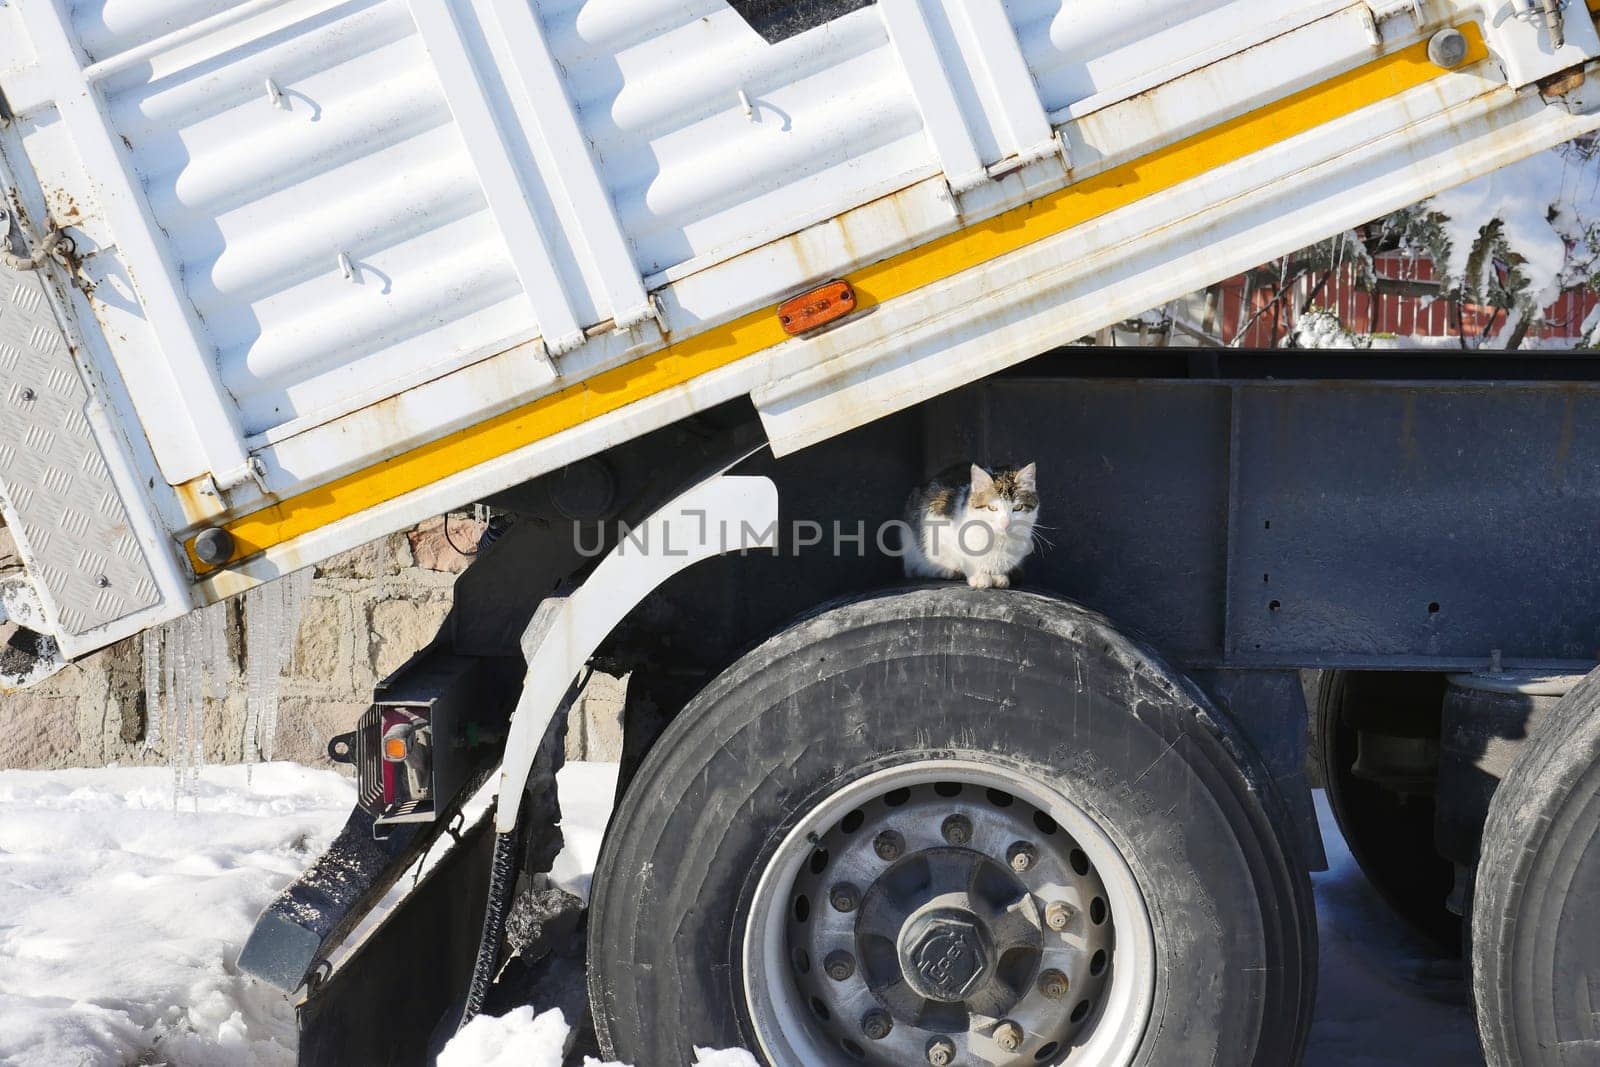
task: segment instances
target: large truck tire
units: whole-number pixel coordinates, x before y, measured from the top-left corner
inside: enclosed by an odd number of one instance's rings
[[[1494,796],[1484,832],[1475,885],[1471,927],[1472,984],[1480,1037],[1488,1067],[1570,1067],[1600,1063],[1600,830],[1600,673],[1598,669],[1560,700],[1537,735],[1519,755]]]
[[[1316,930],[1310,884],[1267,771],[1236,729],[1188,682],[1092,612],[1045,596],[943,585],[876,595],[808,617],[749,653],[696,696],[653,747],[616,813],[595,874],[590,917],[590,997],[605,1054],[642,1065],[690,1063],[694,1047],[745,1046],[779,1067],[872,1064],[1294,1065],[1301,1058],[1315,998]]]
[[[1338,827],[1363,874],[1394,911],[1441,950],[1453,955],[1461,949],[1462,921],[1447,905],[1456,878],[1452,862],[1439,854],[1435,841],[1436,808],[1431,789],[1406,792],[1356,772],[1361,729],[1388,736],[1428,739],[1437,744],[1447,680],[1441,675],[1409,672],[1361,672],[1330,670],[1321,675],[1314,712],[1313,742],[1317,747],[1325,792]]]

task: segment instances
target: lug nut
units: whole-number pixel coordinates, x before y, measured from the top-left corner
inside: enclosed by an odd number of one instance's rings
[[[850,978],[855,970],[855,962],[850,953],[842,950],[836,950],[828,955],[824,962],[824,970],[830,978],[836,981],[844,981]]]
[[[1007,1020],[1000,1023],[993,1032],[993,1037],[998,1046],[1003,1050],[1009,1052],[1014,1052],[1020,1049],[1025,1035],[1017,1023]]]
[[[1056,901],[1051,903],[1046,907],[1044,916],[1047,927],[1055,931],[1061,931],[1067,928],[1075,913],[1073,906],[1063,901]]]
[[[1033,844],[1022,841],[1018,841],[1011,845],[1007,854],[1008,863],[1015,872],[1022,873],[1031,869],[1037,861],[1037,850]]]
[[[859,893],[853,885],[846,883],[840,883],[832,888],[830,895],[830,902],[836,911],[847,913],[853,911],[859,904]]]
[[[972,840],[972,823],[966,816],[957,814],[947,817],[944,821],[941,828],[942,835],[947,842],[952,845],[966,845]]]
[[[892,1020],[887,1013],[876,1009],[868,1012],[862,1017],[861,1024],[862,1032],[871,1040],[881,1040],[887,1037],[893,1028]]]
[[[877,835],[874,841],[874,851],[880,859],[891,862],[898,859],[904,853],[905,843],[901,834],[893,830],[885,830]]]
[[[1069,990],[1069,979],[1063,972],[1057,969],[1048,969],[1039,974],[1038,987],[1041,993],[1046,997],[1053,1000],[1057,1000],[1066,996]]]
[[[946,1037],[939,1037],[931,1040],[926,1047],[926,1059],[934,1067],[948,1067],[955,1062],[956,1049],[953,1041]]]

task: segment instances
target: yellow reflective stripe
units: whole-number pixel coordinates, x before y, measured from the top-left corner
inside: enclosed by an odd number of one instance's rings
[[[1426,41],[1391,54],[1152,153],[850,274],[861,309],[873,307],[1060,233],[1423,84],[1446,73],[1428,60]],[[751,313],[375,465],[224,524],[237,543],[233,560],[245,558],[459,473],[787,341],[773,307]],[[1465,67],[1489,55],[1477,25],[1462,26],[1470,47]],[[197,574],[213,571],[193,556],[192,540],[186,545]]]

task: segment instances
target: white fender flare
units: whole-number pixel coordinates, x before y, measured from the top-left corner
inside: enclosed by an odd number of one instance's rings
[[[498,795],[503,799],[520,797],[551,721],[579,671],[613,629],[655,588],[697,562],[727,553],[777,547],[778,497],[776,485],[766,477],[719,475],[679,495],[626,534],[576,591],[547,598],[541,603],[521,638],[527,671],[502,758]],[[496,830],[502,834],[514,831],[520,804],[502,801],[496,813]]]

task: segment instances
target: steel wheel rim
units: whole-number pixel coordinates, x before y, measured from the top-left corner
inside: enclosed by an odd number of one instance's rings
[[[1131,1062],[1144,1034],[1154,996],[1155,950],[1148,910],[1131,869],[1112,839],[1083,809],[1049,786],[1005,767],[975,760],[939,759],[888,767],[843,786],[815,805],[787,834],[759,877],[743,935],[744,992],[757,1044],[773,1064],[1068,1064],[1118,1065]],[[964,842],[944,825],[950,815],[967,818],[971,836]],[[891,939],[899,975],[888,970],[885,929],[902,923]],[[1013,845],[1031,844],[1032,856],[1014,863]],[[1037,927],[1037,956],[1029,959],[1029,923]],[[850,955],[850,975],[837,978],[845,969],[834,954]],[[1019,890],[1029,899],[996,909]],[[1021,912],[1022,925],[996,914]],[[931,873],[907,875],[919,862]],[[950,892],[966,876],[968,890]]]

